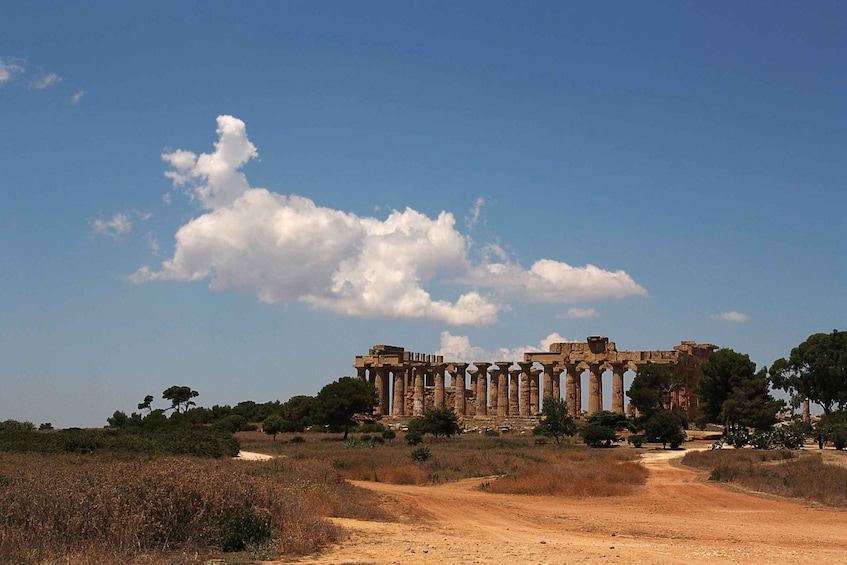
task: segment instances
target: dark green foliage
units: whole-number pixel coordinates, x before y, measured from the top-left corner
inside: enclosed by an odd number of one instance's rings
[[[644,419],[648,419],[657,411],[670,407],[671,395],[684,383],[684,377],[673,370],[670,366],[651,363],[640,368],[627,394],[630,399],[630,404],[636,408]]]
[[[627,430],[631,429],[631,424],[626,415],[606,410],[602,410],[594,413],[589,416],[586,422],[591,425],[597,425],[607,427],[617,431]]]
[[[295,436],[290,439],[288,443],[293,444],[301,444],[306,442],[305,438],[301,436]]]
[[[802,399],[807,398],[821,405],[827,414],[837,406],[840,411],[847,407],[847,332],[834,330],[829,334],[821,333],[813,334],[792,350],[788,359],[778,359],[771,367],[770,374],[774,387],[788,392],[793,398]]]
[[[423,438],[422,434],[416,431],[410,431],[406,433],[405,440],[407,444],[412,446],[417,445],[423,442]]]
[[[242,430],[247,423],[247,418],[237,414],[233,414],[215,422],[212,426],[214,430],[230,433],[234,433]]]
[[[443,437],[448,438],[461,433],[461,429],[458,422],[458,417],[452,409],[446,408],[440,409],[430,409],[426,411],[423,416],[414,418],[410,421],[408,426],[410,432],[415,432],[421,435],[430,434],[436,438]]]
[[[755,363],[750,360],[748,355],[739,353],[729,349],[720,349],[711,353],[708,361],[702,365],[703,376],[700,382],[698,393],[700,397],[701,421],[720,423],[728,430],[744,427],[759,429],[769,429],[776,421],[776,414],[784,405],[783,401],[774,399],[769,393],[767,371],[763,369],[757,372]]]
[[[686,435],[683,422],[680,416],[673,412],[666,410],[660,410],[655,412],[645,423],[645,434],[647,441],[662,443],[664,449],[669,443],[672,449],[677,449],[685,439]]]
[[[633,434],[627,438],[627,442],[632,444],[636,448],[641,448],[646,440],[646,436],[641,434]]]
[[[390,442],[396,438],[396,432],[393,430],[389,429],[382,431],[382,437]]]
[[[317,422],[343,428],[344,432],[344,439],[348,438],[349,427],[353,424],[352,419],[356,414],[370,414],[377,402],[377,397],[375,387],[367,381],[350,377],[341,377],[340,379],[323,387],[315,399],[314,415]]]
[[[221,550],[225,552],[235,552],[245,550],[249,544],[264,544],[270,541],[272,532],[268,521],[247,510],[226,512],[220,519],[220,542]]]
[[[143,428],[88,430],[73,428],[48,434],[22,433],[0,433],[0,451],[50,453],[75,453],[84,454],[106,451],[117,453],[176,454],[206,457],[229,457],[237,455],[239,450],[239,443],[232,435],[220,433],[205,427],[183,426],[166,426],[152,430]]]
[[[166,389],[162,394],[162,398],[171,402],[171,409],[178,413],[187,411],[192,406],[197,405],[192,399],[198,397],[199,393],[187,386],[174,385]]]
[[[10,419],[0,423],[0,433],[26,433],[34,431],[35,427],[33,423],[28,421],[19,421]]]
[[[53,430],[54,429],[52,423],[48,422],[44,422],[39,425],[38,429],[41,431],[49,430]]]
[[[585,444],[593,448],[602,447],[611,447],[613,443],[620,440],[613,428],[594,424],[587,424],[580,429],[580,434]]]
[[[737,449],[739,449],[749,444],[750,436],[746,429],[742,428],[730,431],[724,435],[723,440]]]
[[[417,448],[411,452],[410,457],[415,461],[420,462],[424,462],[430,459],[432,455],[429,447],[422,446]]]
[[[562,437],[569,437],[574,435],[577,431],[577,426],[573,419],[568,413],[568,408],[565,401],[551,397],[544,397],[539,423],[533,431],[533,434],[554,438],[559,445]]]
[[[820,421],[817,424],[815,430],[816,436],[820,438],[821,442],[831,442],[836,449],[843,450],[847,445],[847,411],[840,410],[824,414]]]
[[[357,427],[357,431],[361,433],[382,433],[386,428],[381,424],[377,422],[366,422]]]

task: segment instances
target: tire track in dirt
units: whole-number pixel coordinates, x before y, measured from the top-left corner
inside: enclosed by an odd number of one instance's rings
[[[651,471],[646,485],[630,496],[607,498],[563,498],[492,494],[477,489],[486,479],[475,479],[429,487],[360,482],[355,484],[379,493],[383,504],[401,518],[399,522],[367,522],[345,519],[334,519],[349,532],[348,539],[319,556],[298,561],[304,563],[329,564],[356,563],[411,563],[428,564],[465,563],[536,563],[540,564],[601,562],[673,564],[702,563],[843,563],[847,564],[847,512],[734,492],[706,482],[695,471],[671,464],[682,456],[682,452],[648,451],[643,455],[643,464]]]

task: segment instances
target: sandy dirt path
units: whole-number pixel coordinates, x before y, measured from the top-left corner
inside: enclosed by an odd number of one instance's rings
[[[682,457],[680,452],[647,451],[642,459],[651,472],[646,485],[629,497],[577,499],[490,494],[475,489],[484,479],[476,479],[432,487],[422,487],[363,482],[357,484],[381,494],[381,502],[398,517],[399,522],[391,523],[336,519],[349,532],[349,538],[322,555],[294,562],[324,564],[399,564],[496,563],[502,565],[517,563],[633,563],[656,564],[741,563],[819,564],[847,563],[847,512],[732,491],[704,481],[695,471],[677,466],[670,459]]]

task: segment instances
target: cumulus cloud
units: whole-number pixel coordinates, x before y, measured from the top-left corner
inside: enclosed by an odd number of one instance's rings
[[[510,298],[530,302],[559,302],[647,294],[623,271],[609,272],[590,265],[580,268],[549,260],[538,261],[528,272],[507,260],[507,254],[497,245],[489,251],[481,264],[473,264],[469,258],[472,242],[457,230],[454,215],[442,211],[435,219],[409,208],[393,211],[384,219],[361,216],[321,206],[302,196],[276,194],[264,188],[252,188],[240,168],[259,153],[248,139],[244,122],[230,116],[218,117],[218,139],[211,153],[199,154],[181,149],[164,153],[161,158],[171,167],[164,175],[206,210],[177,230],[174,256],[162,262],[157,270],[146,265],[127,278],[136,283],[160,280],[198,281],[210,278],[210,289],[254,293],[264,302],[298,301],[344,315],[434,321],[455,325],[484,325],[496,322],[498,312],[508,309]],[[453,295],[451,299],[431,295],[433,287]]]
[[[630,296],[648,296],[647,291],[639,285],[624,271],[607,271],[590,264],[583,267],[575,267],[563,262],[546,259],[542,259],[535,262],[527,271],[520,264],[507,261],[501,262],[487,262],[475,267],[466,280],[474,284],[490,286],[506,297],[532,303],[568,303],[590,301],[602,298],[622,298]]]
[[[97,219],[92,222],[92,228],[97,234],[115,237],[128,233],[132,230],[133,225],[129,215],[122,213],[118,213],[108,220]]]
[[[730,311],[722,313],[710,315],[709,318],[715,320],[719,320],[738,323],[742,323],[750,321],[750,316],[746,314],[736,311]]]
[[[579,308],[575,307],[570,309],[564,314],[555,316],[558,318],[565,319],[574,319],[587,318],[598,317],[599,313],[593,308]]]
[[[523,352],[549,351],[550,344],[568,342],[568,340],[556,332],[550,334],[536,345],[529,345],[506,348],[502,347],[491,350],[487,350],[481,347],[471,345],[469,336],[452,335],[448,330],[440,333],[440,348],[435,354],[444,356],[445,360],[473,363],[474,361],[483,362],[508,361],[523,361]]]
[[[76,105],[80,103],[85,95],[87,91],[81,90],[71,96],[70,102],[72,105]]]
[[[30,82],[30,87],[38,90],[42,90],[47,88],[62,81],[62,78],[58,75],[54,73],[44,73],[34,78]]]
[[[19,75],[24,72],[23,62],[16,59],[6,59],[0,58],[0,85],[13,80]]]

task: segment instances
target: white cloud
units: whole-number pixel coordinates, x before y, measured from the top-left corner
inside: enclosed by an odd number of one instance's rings
[[[163,203],[168,206],[171,205],[172,201],[172,197],[171,193],[164,193],[161,198]]]
[[[508,298],[534,302],[554,302],[647,294],[623,270],[612,273],[591,266],[576,268],[551,260],[538,261],[529,272],[506,260],[507,255],[498,245],[486,249],[484,263],[473,265],[469,258],[472,241],[455,229],[455,216],[443,211],[434,219],[410,208],[392,211],[387,218],[362,217],[339,210],[319,206],[306,197],[277,194],[262,188],[251,188],[240,168],[259,153],[248,139],[244,122],[230,116],[218,117],[218,140],[212,153],[202,154],[181,150],[163,153],[162,159],[172,167],[164,174],[207,210],[177,230],[174,256],[162,262],[158,271],[145,266],[127,278],[136,283],[158,280],[196,281],[210,278],[210,289],[254,293],[264,302],[298,301],[344,315],[434,321],[457,325],[482,325],[495,323],[498,312],[509,309]],[[433,297],[428,289],[436,286],[454,293],[453,300]],[[491,254],[502,263],[489,263]]]
[[[482,208],[485,204],[485,200],[480,196],[475,202],[474,206],[466,217],[465,220],[466,225],[469,230],[473,229],[476,225],[479,219],[481,212]]]
[[[47,88],[63,80],[61,77],[54,73],[50,73],[48,74],[42,74],[35,78],[30,81],[30,87],[38,90],[42,90]]]
[[[123,213],[117,213],[109,220],[105,220],[97,219],[92,222],[92,227],[96,233],[113,237],[116,237],[130,232],[132,228],[132,222],[128,215]]]
[[[750,316],[746,314],[736,311],[730,311],[723,313],[710,315],[709,317],[710,319],[727,321],[729,322],[742,323],[750,321]]]
[[[621,270],[612,272],[604,270],[590,264],[583,267],[575,267],[563,262],[546,259],[542,259],[535,262],[528,271],[524,269],[518,264],[510,262],[492,263],[484,263],[476,267],[465,281],[493,288],[505,297],[532,303],[563,303],[588,301],[604,298],[622,298],[630,296],[648,296],[647,291],[639,285],[625,272]]]
[[[509,348],[500,348],[489,350],[476,346],[471,345],[469,337],[465,336],[452,335],[448,330],[440,333],[440,349],[434,353],[438,355],[443,355],[446,361],[455,361],[473,363],[474,361],[483,362],[508,361],[522,361],[524,352],[549,351],[549,346],[553,343],[562,343],[570,341],[555,332],[550,334],[536,345],[528,345]]]
[[[72,95],[70,102],[72,105],[76,105],[80,103],[85,95],[87,91],[81,90]]]
[[[576,319],[585,318],[598,317],[599,315],[594,308],[578,308],[574,307],[569,309],[566,314],[556,316],[557,318],[566,319]]]
[[[15,79],[19,75],[24,72],[24,67],[22,61],[15,59],[5,59],[0,58],[0,85]]]

